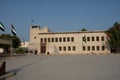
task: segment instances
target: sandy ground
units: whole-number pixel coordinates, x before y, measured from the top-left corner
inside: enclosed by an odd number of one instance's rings
[[[15,71],[16,73],[16,75],[6,80],[120,80],[120,55],[49,55],[51,56],[43,55],[28,55],[26,56],[14,57],[6,58],[6,71]]]

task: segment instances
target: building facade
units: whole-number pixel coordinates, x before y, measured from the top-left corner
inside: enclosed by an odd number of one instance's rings
[[[46,53],[55,54],[109,54],[110,52],[109,45],[107,40],[107,36],[104,31],[88,31],[72,32],[52,32],[47,28],[49,27],[45,27],[42,29],[41,30],[40,26],[32,26],[30,29],[30,44],[29,48],[32,50],[37,50],[38,52],[38,54],[48,54]]]
[[[30,44],[29,42],[23,41],[22,40],[21,45],[20,47],[23,48],[28,48]]]

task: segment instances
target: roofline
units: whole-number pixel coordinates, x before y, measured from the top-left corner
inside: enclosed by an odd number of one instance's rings
[[[98,30],[100,31],[96,30],[94,31],[82,31],[70,32],[52,32],[42,33],[38,33],[39,35],[42,34],[69,34],[82,33],[105,33],[105,30]]]

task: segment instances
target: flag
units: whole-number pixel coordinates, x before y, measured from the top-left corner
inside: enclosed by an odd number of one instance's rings
[[[12,27],[11,31],[13,35],[16,35],[16,31],[12,23],[11,25],[11,29]]]
[[[2,23],[1,21],[0,24],[0,29],[3,31],[5,31],[5,27]]]

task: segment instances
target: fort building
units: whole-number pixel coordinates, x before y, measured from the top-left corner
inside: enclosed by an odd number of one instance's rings
[[[30,29],[30,47],[29,45],[30,50],[37,50],[38,53],[36,54],[45,54],[49,53],[52,54],[109,54],[110,52],[109,43],[108,45],[107,36],[105,33],[105,31],[85,31],[69,32],[51,32],[48,27],[40,28],[40,26],[31,26]]]

